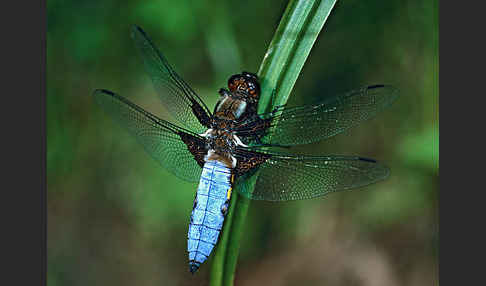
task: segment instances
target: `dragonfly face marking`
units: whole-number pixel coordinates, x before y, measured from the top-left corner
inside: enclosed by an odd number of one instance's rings
[[[356,156],[311,156],[285,153],[274,151],[274,147],[283,147],[316,142],[336,135],[372,117],[393,103],[399,95],[397,89],[387,85],[376,85],[368,86],[339,95],[335,99],[311,105],[288,108],[279,107],[270,113],[257,114],[257,107],[261,92],[258,76],[247,72],[231,76],[228,81],[228,89],[219,89],[220,97],[212,113],[195,91],[179,76],[141,28],[135,26],[132,30],[132,36],[141,55],[146,69],[151,78],[162,103],[185,128],[162,119],[146,111],[132,102],[110,91],[99,89],[94,91],[93,96],[96,102],[142,144],[146,151],[165,168],[178,177],[187,181],[199,183],[190,218],[188,245],[190,271],[194,273],[210,254],[218,239],[228,208],[234,181],[248,177],[258,170],[254,190],[237,189],[241,195],[253,200],[285,201],[315,198],[334,192],[362,187],[386,179],[390,169],[375,160]]]

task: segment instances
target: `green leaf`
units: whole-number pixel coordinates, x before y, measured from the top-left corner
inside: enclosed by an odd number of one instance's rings
[[[318,35],[335,4],[336,0],[319,1],[307,0],[290,0],[261,64],[258,74],[261,80],[261,87],[262,91],[259,103],[259,113],[268,111],[275,107],[286,103],[303,66]],[[225,285],[233,285],[243,228],[249,207],[250,201],[234,191],[229,212],[226,218],[221,236],[213,256],[211,272],[210,285],[214,286]],[[236,184],[235,190],[243,188],[253,190],[258,175],[258,171],[253,177]]]

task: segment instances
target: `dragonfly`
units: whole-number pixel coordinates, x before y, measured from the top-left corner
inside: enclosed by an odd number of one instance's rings
[[[372,117],[390,105],[398,96],[397,88],[387,85],[376,85],[366,86],[337,96],[332,100],[310,105],[289,108],[284,106],[265,113],[258,113],[257,109],[260,96],[260,78],[255,74],[248,72],[232,75],[229,79],[227,88],[221,88],[218,92],[220,96],[212,113],[197,93],[175,71],[145,32],[139,26],[132,26],[131,34],[146,70],[162,103],[179,124],[174,124],[158,117],[118,94],[104,89],[98,89],[93,92],[94,101],[119,124],[127,130],[161,166],[182,180],[198,184],[191,214],[187,239],[190,272],[194,274],[209,256],[218,241],[229,206],[233,188],[240,180],[246,180],[251,176],[257,176],[254,190],[238,189],[239,194],[249,199],[279,202],[314,198],[335,192],[363,187],[383,180],[389,176],[389,168],[373,159],[356,156],[341,155],[313,156],[287,153],[288,147],[316,142],[336,135]]]

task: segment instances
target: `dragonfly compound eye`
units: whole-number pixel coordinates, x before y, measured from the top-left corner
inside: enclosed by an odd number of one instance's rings
[[[233,92],[238,91],[246,94],[256,99],[260,98],[259,97],[260,91],[260,87],[258,78],[255,74],[244,72],[241,74],[232,75],[228,81],[228,86],[229,90]]]
[[[236,75],[231,76],[228,81],[228,87],[231,92],[233,92],[237,90],[239,90],[240,86],[245,80],[240,74],[236,74]]]
[[[256,99],[260,98],[259,97],[260,91],[259,77],[255,74],[243,71],[242,74],[246,81],[247,85],[247,93]]]
[[[258,76],[256,74],[244,71],[243,70],[242,74],[244,77],[252,79],[258,82],[259,80]]]
[[[249,94],[256,99],[260,98],[259,97],[260,91],[260,87],[258,83],[259,82],[250,81],[248,82],[247,93]]]

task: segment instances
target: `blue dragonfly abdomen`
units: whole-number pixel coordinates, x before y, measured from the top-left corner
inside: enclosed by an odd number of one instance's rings
[[[205,162],[198,187],[189,225],[188,238],[189,266],[192,273],[194,273],[210,254],[217,242],[220,234],[228,207],[232,186],[232,175],[231,170],[224,163],[214,160]]]

